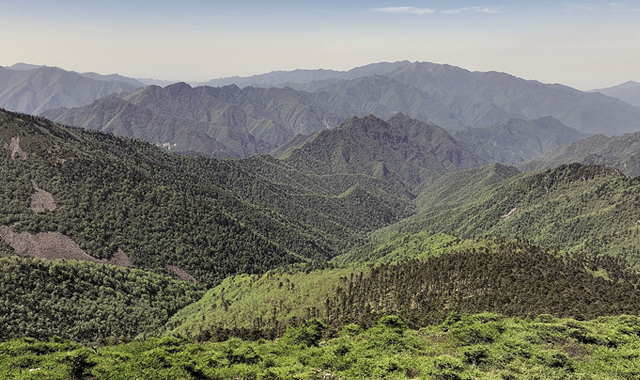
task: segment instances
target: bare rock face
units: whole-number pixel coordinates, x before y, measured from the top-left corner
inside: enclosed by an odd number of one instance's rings
[[[130,259],[122,249],[118,249],[118,250],[112,257],[108,262],[108,264],[109,264],[128,267],[134,267],[134,265]]]
[[[15,251],[17,255],[32,257],[50,259],[72,259],[77,260],[98,262],[100,261],[84,252],[77,244],[69,238],[58,232],[46,232],[33,235],[27,232],[15,233],[10,226],[0,226],[0,235]]]
[[[51,260],[60,259],[86,261],[98,263],[130,267],[134,266],[132,262],[125,252],[120,249],[116,252],[110,260],[98,259],[86,253],[72,240],[68,237],[58,232],[44,232],[35,234],[31,234],[27,232],[15,233],[11,226],[0,226],[0,237],[8,243],[14,250],[17,255],[22,256],[39,258]]]
[[[190,274],[184,270],[176,266],[172,265],[166,265],[166,268],[170,270],[180,278],[186,281],[189,281],[193,283],[197,283],[198,281]]]
[[[41,212],[46,210],[51,211],[55,210],[56,206],[54,199],[51,193],[44,190],[40,189],[34,180],[30,180],[35,191],[31,196],[30,207],[32,211],[36,212]]]
[[[11,139],[10,143],[5,143],[3,147],[11,152],[11,158],[15,160],[17,155],[18,158],[25,158],[29,155],[21,149],[20,144],[20,138],[19,136],[12,138]]]

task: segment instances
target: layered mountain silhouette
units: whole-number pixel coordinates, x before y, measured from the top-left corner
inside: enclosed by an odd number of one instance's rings
[[[373,116],[351,117],[336,126],[311,133],[303,128],[275,154],[233,159],[171,154],[145,142],[105,133],[62,126],[40,117],[0,110],[0,252],[7,293],[2,307],[8,311],[4,339],[27,335],[47,339],[55,335],[90,341],[119,334],[131,338],[158,330],[179,309],[198,298],[203,289],[221,285],[167,325],[168,331],[184,327],[182,321],[196,327],[186,336],[206,336],[214,313],[232,317],[234,323],[214,325],[223,328],[251,328],[276,335],[292,323],[315,317],[338,327],[356,320],[363,324],[378,313],[397,313],[413,323],[446,318],[452,312],[501,311],[532,316],[543,312],[589,316],[634,312],[636,303],[623,309],[624,300],[635,299],[637,278],[625,269],[630,265],[640,266],[638,243],[638,178],[629,178],[616,169],[592,165],[570,164],[540,173],[522,173],[515,167],[496,163],[482,167],[483,159],[438,126],[397,113],[385,120]],[[117,111],[93,122],[131,133],[145,133],[126,121],[154,118],[156,138],[177,138],[197,128],[210,126],[198,102],[205,97],[210,104],[232,105],[241,114],[284,118],[283,105],[261,101],[264,91],[288,95],[313,109],[313,93],[307,99],[294,89],[220,88],[179,85],[161,89],[153,86],[124,97],[111,97],[95,102]],[[512,120],[486,129],[515,135],[535,126],[539,145],[554,144],[563,133],[576,134],[550,117],[532,121]],[[77,251],[72,257],[84,262],[52,261],[51,247],[68,256],[67,245]],[[261,308],[247,307],[251,319],[236,312],[251,297]],[[594,136],[588,139],[629,140],[628,152],[635,150],[631,134],[612,138]],[[160,130],[182,126],[176,136],[163,136]],[[354,266],[334,269],[340,256]],[[320,273],[319,281],[304,283]],[[185,108],[174,105],[176,97]]]
[[[109,76],[102,76],[98,74],[81,74],[60,69],[56,67],[46,67],[24,64],[18,64],[15,69],[11,68],[0,67],[0,107],[14,111],[38,114],[48,109],[62,107],[76,107],[88,104],[95,100],[112,94],[129,93],[143,86],[140,82],[117,75]]]
[[[249,87],[242,89],[234,85],[217,88],[205,86],[194,88],[183,82],[165,87],[149,86],[128,95],[118,101],[111,99],[101,99],[88,106],[71,109],[58,109],[47,111],[43,115],[64,124],[113,132],[129,137],[135,137],[154,143],[176,146],[176,150],[209,154],[220,150],[231,156],[244,157],[253,154],[266,153],[280,146],[297,134],[306,134],[337,126],[341,119],[326,110],[308,94],[287,88],[272,88],[266,89]],[[175,127],[182,128],[182,133],[176,132]],[[140,118],[141,113],[147,114]]]
[[[629,81],[619,85],[603,89],[593,90],[614,98],[617,98],[637,107],[640,107],[640,83]]]
[[[312,172],[319,175],[334,174],[354,174],[358,173],[390,181],[400,193],[407,191],[409,195],[417,185],[429,178],[452,171],[479,166],[483,163],[473,154],[458,144],[447,131],[437,126],[412,119],[402,114],[398,114],[385,121],[370,115],[363,118],[354,117],[345,121],[337,128],[316,133],[300,143],[290,148],[278,156],[279,159],[286,159],[290,165],[303,172]]]
[[[497,162],[509,164],[514,164],[529,161],[540,157],[566,143],[571,143],[589,136],[566,126],[553,117],[545,117],[533,120],[528,120],[512,118],[489,126],[478,128],[467,127],[454,132],[453,137],[480,157],[486,162]]]
[[[238,83],[243,86],[247,85],[290,86],[297,89],[319,93],[326,92],[332,95],[340,95],[336,87],[345,89],[337,83],[374,75],[383,75],[403,84],[423,92],[426,99],[436,100],[444,106],[438,114],[419,115],[411,112],[407,104],[398,101],[391,108],[412,117],[437,124],[445,128],[470,126],[477,127],[489,125],[511,117],[529,119],[551,116],[580,132],[616,135],[637,131],[640,111],[619,100],[593,93],[582,92],[565,86],[544,84],[536,81],[522,79],[508,74],[496,72],[473,72],[454,66],[423,62],[402,61],[391,63],[377,63],[361,67],[345,72],[321,72],[331,77],[320,81],[308,81],[320,72],[306,71],[302,77],[300,72],[266,74],[247,78],[226,78],[224,83]],[[374,114],[385,119],[389,114]]]
[[[386,120],[397,113],[451,130],[467,127],[496,127],[483,130],[486,139],[488,133],[498,133],[498,123],[514,123],[510,119],[534,120],[550,116],[566,126],[582,133],[616,135],[637,131],[640,127],[640,109],[617,99],[598,93],[585,93],[562,85],[549,85],[495,72],[473,72],[449,65],[404,61],[400,62],[371,64],[345,72],[323,70],[298,70],[291,72],[278,72],[245,78],[225,78],[207,83],[217,85],[231,83],[222,87],[193,87],[182,82],[164,87],[150,86],[121,97],[125,103],[108,100],[99,100],[82,108],[48,110],[41,114],[58,122],[83,127],[108,131],[170,147],[177,151],[238,157],[269,152],[280,147],[298,134],[307,135],[335,126],[351,116],[364,117],[370,114]],[[525,138],[527,146],[514,146],[514,151],[501,156],[488,150],[480,154],[486,162],[495,161],[513,163],[537,157],[561,143],[575,141],[578,135],[556,128],[559,137],[542,131],[539,121],[519,128],[525,133],[526,127],[544,134],[541,138]],[[507,141],[496,136],[496,141]],[[460,138],[466,139],[461,131]]]
[[[543,157],[521,165],[519,166],[524,170],[541,170],[550,169],[565,164],[576,162],[587,164],[596,164],[614,167],[626,174],[632,176],[636,176],[640,175],[640,132],[636,132],[619,136],[609,137],[602,135],[595,135],[585,139],[561,146]]]

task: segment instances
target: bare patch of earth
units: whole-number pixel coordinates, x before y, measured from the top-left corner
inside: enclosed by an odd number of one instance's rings
[[[41,212],[47,210],[51,211],[55,210],[56,206],[55,202],[52,195],[48,192],[39,188],[35,181],[31,180],[33,186],[35,191],[31,196],[30,207],[34,212]]]
[[[4,239],[14,250],[18,255],[52,260],[59,259],[76,260],[124,266],[134,266],[129,258],[122,250],[118,250],[110,260],[97,259],[89,255],[85,252],[72,240],[66,236],[58,232],[49,232],[39,233],[34,235],[27,232],[15,233],[10,226],[0,226],[0,238]]]
[[[198,282],[194,277],[184,270],[176,266],[172,265],[166,265],[166,268],[170,270],[180,278],[184,280],[189,281],[193,283],[197,283]]]
[[[15,160],[16,156],[20,158],[25,158],[27,157],[27,153],[22,150],[19,144],[20,140],[19,136],[11,139],[10,143],[5,143],[3,147],[11,152],[11,158]]]
[[[501,219],[506,220],[510,218],[516,210],[518,208],[514,208],[511,210],[506,214],[501,216]]]
[[[108,262],[110,264],[128,267],[132,267],[134,266],[131,260],[130,259],[122,249],[118,249],[118,250],[112,257]]]

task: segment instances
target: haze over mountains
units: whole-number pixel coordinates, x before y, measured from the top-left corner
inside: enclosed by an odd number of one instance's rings
[[[215,84],[238,83],[242,86],[287,86],[312,92],[320,92],[340,81],[344,81],[377,75],[385,76],[422,92],[427,99],[439,100],[449,113],[445,116],[427,115],[428,120],[406,109],[396,107],[395,111],[403,112],[409,116],[434,123],[446,128],[462,126],[484,126],[512,117],[532,119],[547,116],[553,116],[568,126],[587,133],[619,134],[637,130],[637,110],[626,104],[593,94],[589,94],[559,85],[546,85],[536,81],[527,81],[508,74],[495,72],[472,72],[453,66],[422,62],[401,61],[392,63],[378,63],[356,68],[347,72],[315,71],[296,71],[288,73],[279,72],[244,78],[226,78],[222,80],[209,82]],[[333,77],[318,81],[313,79],[315,75]],[[375,115],[383,117],[388,115]]]
[[[604,94],[611,97],[617,98],[637,107],[640,107],[640,83],[632,81],[627,82],[616,86],[597,90],[593,90]]]
[[[327,128],[334,128],[343,120],[352,116],[364,117],[370,114],[384,119],[398,113],[451,130],[469,127],[485,127],[513,119],[531,120],[551,116],[562,124],[583,133],[599,133],[612,136],[640,129],[640,109],[619,100],[596,93],[585,93],[562,86],[523,80],[507,74],[492,72],[485,73],[473,72],[452,66],[427,63],[402,61],[391,63],[377,63],[342,72],[327,70],[298,70],[290,72],[277,72],[244,78],[225,78],[208,82],[222,87],[192,87],[186,84],[172,84],[165,87],[151,86],[96,100],[82,107],[49,109],[54,103],[38,106],[39,113],[61,123],[112,132],[120,135],[139,138],[177,151],[220,156],[242,157],[269,152],[282,146],[297,135],[308,135]],[[560,128],[558,123],[545,139],[548,143],[530,140],[535,146],[512,146],[512,156],[489,154],[490,147],[480,154],[485,160],[512,163],[525,161],[543,154],[565,142],[570,142],[585,136]],[[487,141],[508,141],[490,134],[514,132],[494,128],[484,130]],[[98,77],[104,83],[123,83],[118,76]],[[520,129],[532,133],[535,127],[531,128]],[[87,76],[96,78],[96,74],[82,74]]]
[[[38,114],[48,109],[59,107],[75,107],[88,104],[95,100],[113,94],[128,93],[143,86],[140,82],[119,76],[103,76],[96,74],[80,74],[63,70],[55,67],[36,67],[24,65],[18,65],[16,69],[0,67],[0,107],[20,112]]]
[[[639,322],[620,329],[640,312],[639,178],[640,162],[640,131],[612,137],[582,133],[553,117],[508,117],[492,124],[451,128],[462,119],[489,120],[510,115],[515,104],[544,109],[527,82],[497,73],[507,83],[485,87],[486,96],[468,94],[478,83],[439,85],[459,95],[425,91],[388,76],[377,73],[352,79],[325,79],[292,87],[191,86],[185,83],[144,87],[98,99],[82,107],[49,109],[42,114],[83,128],[65,127],[42,117],[0,110],[0,292],[0,371],[18,375],[32,369],[52,378],[132,378],[145,371],[154,379],[164,370],[169,378],[217,378],[244,377],[289,378],[293,367],[310,379],[320,373],[357,378],[374,366],[379,375],[466,374],[473,379],[484,373],[505,373],[503,347],[529,350],[529,341],[495,327],[505,316],[525,318],[540,329],[540,353],[524,354],[518,374],[537,373],[565,378],[573,374],[620,374],[617,369],[577,367],[605,348],[607,364],[613,355],[635,356]],[[446,373],[436,364],[373,364],[369,358],[394,357],[416,343],[398,345],[400,337],[433,346],[436,341],[448,347],[437,359],[460,362]],[[548,96],[575,101],[571,107],[602,116],[632,106],[611,98],[532,83]],[[558,317],[607,321],[607,332],[589,332],[571,319],[549,337],[549,322]],[[203,341],[225,341],[217,352],[197,359],[184,344],[202,353]],[[469,358],[490,344],[499,348],[480,365]],[[112,78],[77,73],[75,79],[113,84]],[[131,340],[130,353],[115,352],[112,343]],[[363,355],[357,344],[391,351]],[[380,66],[389,73],[406,67],[398,63]],[[433,116],[449,124],[448,130],[428,121]],[[309,350],[326,350],[322,364]],[[473,329],[463,326],[470,317],[480,321]],[[434,71],[458,72],[459,68],[434,67]],[[611,165],[618,168],[578,164],[573,161]],[[505,99],[508,92],[530,99]],[[551,350],[555,361],[540,359]],[[477,100],[477,112],[464,105]],[[189,352],[189,363],[175,359]],[[512,326],[522,333],[518,319]]]
[[[575,162],[579,162],[587,164],[594,164],[615,167],[624,173],[630,176],[636,176],[640,175],[640,132],[619,136],[609,137],[601,135],[595,135],[585,139],[561,146],[543,157],[518,166],[528,171],[549,169],[564,164]]]
[[[489,126],[478,128],[467,127],[456,131],[452,134],[454,138],[487,162],[496,162],[514,164],[528,161],[541,157],[562,145],[580,140],[589,136],[566,126],[553,117],[544,117],[533,120],[528,120],[512,118]]]

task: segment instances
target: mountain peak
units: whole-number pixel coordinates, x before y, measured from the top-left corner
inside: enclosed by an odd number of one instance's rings
[[[165,87],[166,91],[170,93],[176,93],[188,91],[192,89],[192,87],[188,84],[184,82],[179,82],[177,83],[171,84]]]
[[[19,62],[7,68],[17,71],[25,71],[43,68],[47,67],[49,66],[41,65],[37,65],[20,62]]]

